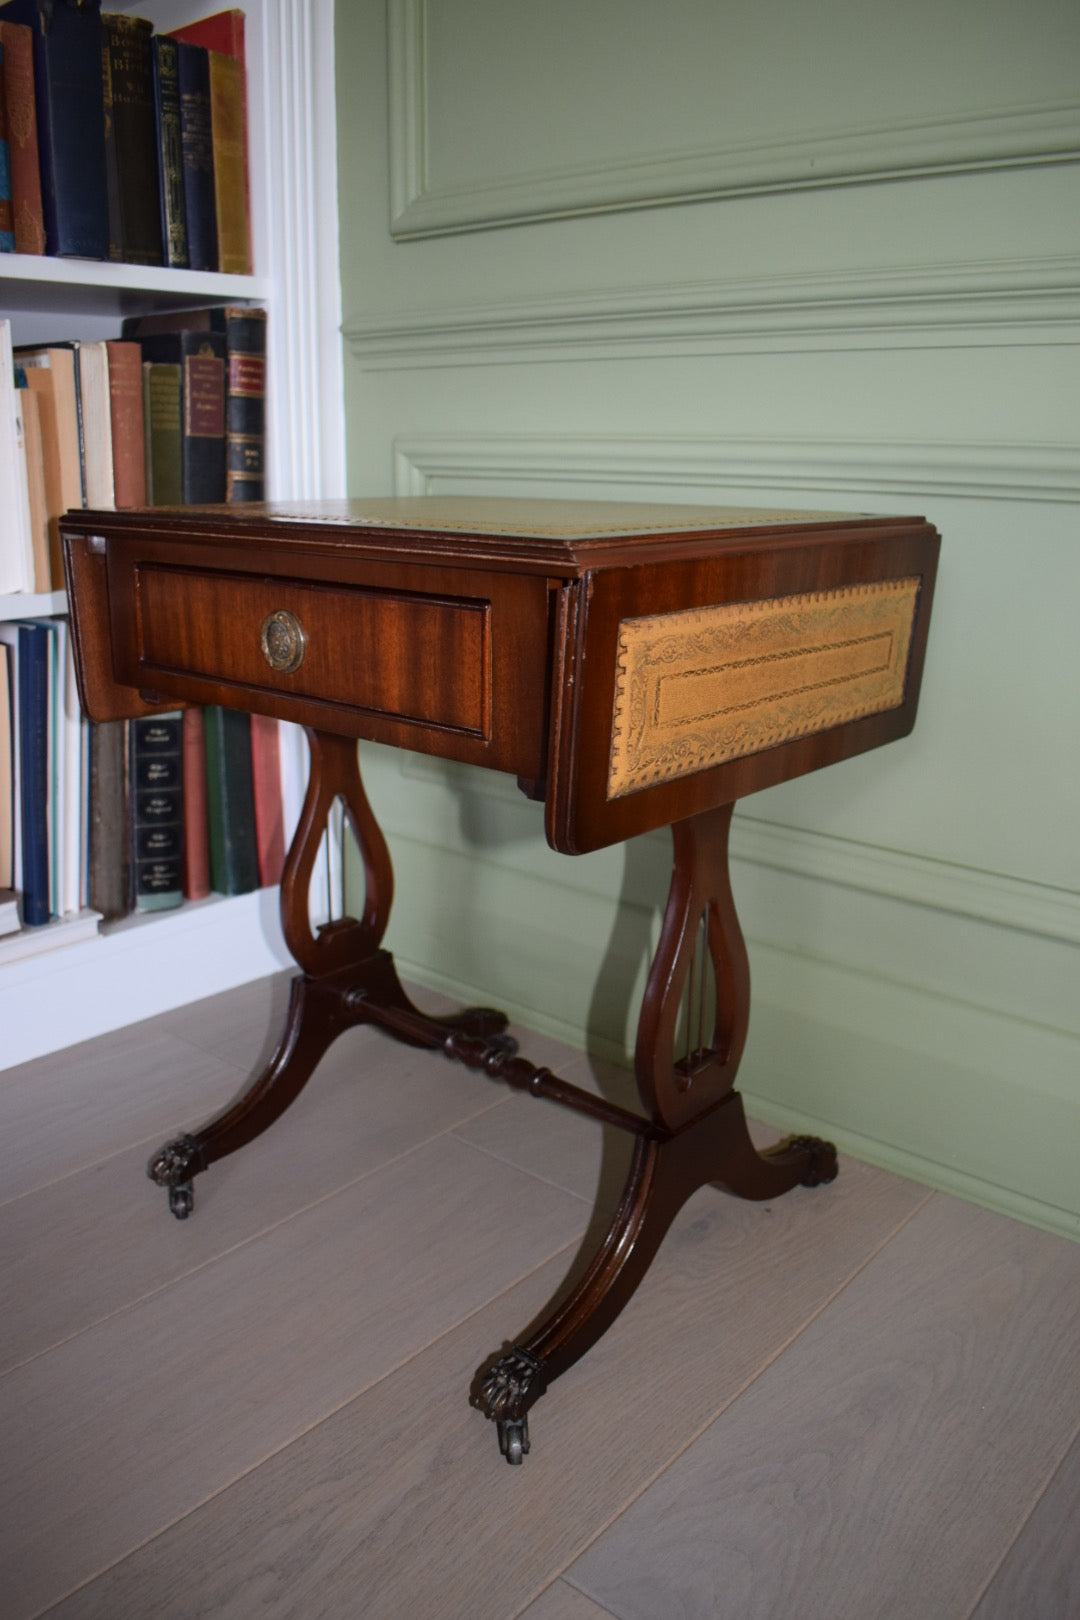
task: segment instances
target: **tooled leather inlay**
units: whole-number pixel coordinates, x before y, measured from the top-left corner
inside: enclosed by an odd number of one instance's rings
[[[909,649],[920,579],[906,578],[812,594],[717,605],[622,621],[619,628],[612,740],[607,793],[609,800],[850,721],[898,707],[903,701]]]

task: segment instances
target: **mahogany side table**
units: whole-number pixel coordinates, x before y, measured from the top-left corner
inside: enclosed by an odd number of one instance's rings
[[[836,1176],[835,1148],[801,1136],[760,1153],[752,1146],[734,1082],[748,1027],[750,974],[727,871],[732,805],[749,793],[899,738],[914,726],[939,545],[936,530],[918,518],[588,502],[425,498],[72,513],[62,523],[81,702],[92,720],[127,718],[187,704],[225,705],[300,722],[311,742],[311,781],[280,886],[284,937],[298,965],[286,1026],[272,1059],[219,1115],[155,1153],[148,1170],[180,1218],[192,1210],[194,1176],[260,1134],[290,1106],[339,1032],[364,1022],[631,1133],[635,1144],[625,1189],[610,1227],[542,1314],[478,1370],[471,1399],[497,1426],[501,1451],[514,1464],[529,1450],[527,1413],[549,1385],[598,1341],[642,1280],[674,1216],[693,1191],[710,1182],[744,1198],[765,1199]],[[481,1008],[431,1018],[410,1001],[382,944],[394,883],[388,849],[364,793],[355,748],[360,737],[514,774],[526,796],[543,802],[548,843],[573,856],[670,824],[675,862],[662,932],[641,1008],[635,1059],[641,1113],[598,1098],[519,1056],[501,1013]],[[329,809],[340,796],[361,853],[366,881],[363,914],[312,930],[307,916],[310,878]],[[711,963],[708,1019],[677,1053],[675,1032],[700,935]]]

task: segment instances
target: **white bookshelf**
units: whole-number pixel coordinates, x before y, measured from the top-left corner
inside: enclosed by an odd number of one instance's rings
[[[260,303],[269,310],[267,370],[267,490],[273,498],[300,499],[344,494],[345,462],[338,245],[332,0],[246,0],[245,9],[251,196],[255,275],[247,277],[0,254],[0,316],[11,318],[15,342],[116,336],[125,315],[215,301]],[[115,925],[95,937],[0,965],[0,1070],[289,966],[281,934],[276,889],[187,905],[178,910]],[[113,6],[150,17],[162,31],[224,8],[211,0],[149,0]],[[64,594],[0,597],[0,620],[63,613]]]

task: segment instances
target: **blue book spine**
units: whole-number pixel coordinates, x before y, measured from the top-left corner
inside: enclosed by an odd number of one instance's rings
[[[37,127],[47,254],[105,260],[109,257],[109,224],[106,179],[100,0],[8,0],[2,11],[4,20],[29,25],[32,30]]]
[[[178,42],[177,65],[185,217],[190,268],[202,271],[218,271],[218,258],[215,195],[215,178],[211,120],[209,58],[205,48]]]
[[[50,921],[49,780],[49,667],[51,659],[51,638],[49,629],[41,623],[19,624],[19,736],[20,746],[23,920],[25,926],[40,926]]]

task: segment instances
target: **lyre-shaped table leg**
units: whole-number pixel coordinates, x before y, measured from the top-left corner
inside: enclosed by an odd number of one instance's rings
[[[270,1060],[226,1107],[196,1131],[167,1142],[147,1164],[150,1178],[168,1190],[170,1210],[184,1219],[193,1207],[193,1177],[214,1162],[248,1143],[274,1123],[296,1099],[327,1049],[345,1029],[378,1020],[379,1011],[391,1008],[405,1015],[402,1029],[383,1022],[388,1031],[407,1043],[438,1046],[451,1028],[488,1037],[499,1036],[508,1022],[503,1014],[482,1007],[435,1019],[419,1012],[403,990],[389,953],[381,949],[393,899],[393,873],[389,851],[362,786],[354,739],[309,730],[311,773],[298,827],[289,850],[281,882],[282,928],[288,948],[303,971],[293,981],[286,1027]],[[346,917],[312,930],[308,905],[311,878],[329,813],[339,797],[361,854],[366,879],[364,911],[360,919]]]
[[[636,1074],[648,1118],[643,1119],[624,1188],[612,1221],[590,1255],[581,1254],[568,1282],[509,1350],[482,1365],[473,1383],[472,1401],[497,1423],[501,1450],[509,1462],[518,1464],[529,1447],[527,1413],[549,1384],[590,1349],[621,1312],[647,1271],[675,1215],[696,1189],[712,1183],[748,1200],[772,1198],[799,1184],[815,1185],[836,1176],[835,1148],[814,1138],[794,1138],[760,1154],[750,1140],[741,1099],[732,1088],[748,1027],[749,967],[727,875],[727,841],[732,807],[726,806],[673,827],[675,858],[671,889],[660,942],[646,988],[636,1047]],[[702,918],[715,979],[716,1009],[708,1041],[692,1045],[684,1061],[675,1060],[674,1045],[681,1001],[689,980]]]

